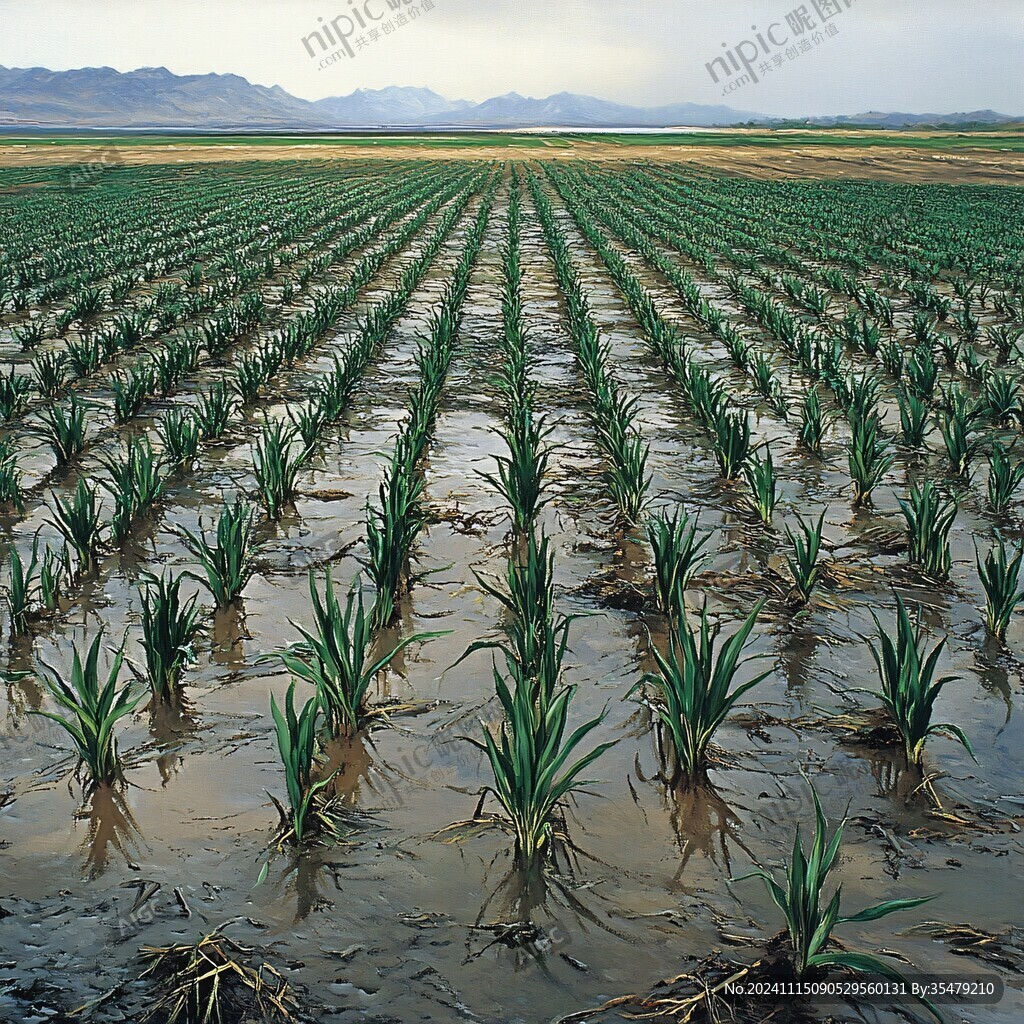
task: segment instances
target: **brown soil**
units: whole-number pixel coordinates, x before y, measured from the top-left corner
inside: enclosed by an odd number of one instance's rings
[[[942,152],[885,146],[825,146],[770,148],[763,146],[639,145],[633,148],[615,143],[574,139],[570,147],[467,146],[457,147],[320,144],[273,145],[227,144],[220,146],[169,143],[165,145],[127,146],[117,148],[117,161],[133,165],[260,160],[407,160],[416,158],[499,161],[511,159],[573,160],[586,159],[604,162],[663,162],[688,163],[727,172],[766,178],[834,178],[982,184],[1024,184],[1024,153],[971,149]],[[0,167],[74,163],[85,159],[80,147],[0,144]]]

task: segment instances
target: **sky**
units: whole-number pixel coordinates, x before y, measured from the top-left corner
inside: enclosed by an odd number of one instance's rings
[[[654,106],[675,103],[725,104],[739,110],[779,116],[856,113],[868,110],[944,113],[989,108],[1013,115],[1024,115],[1024,82],[1019,69],[1024,46],[1024,0],[745,0],[425,0],[415,0],[416,17],[403,0],[27,0],[0,0],[0,64],[10,67],[44,66],[55,70],[104,65],[123,71],[145,66],[164,66],[176,74],[232,73],[310,100],[396,85],[426,86],[451,99],[479,100],[513,91],[535,97],[568,90],[628,104]],[[353,51],[329,63],[311,34],[333,20]],[[730,54],[749,55],[752,74],[744,83],[745,68],[728,76],[716,64],[717,84],[707,65]],[[802,8],[816,27],[797,35],[787,18]],[[827,3],[839,9],[824,24],[815,6]],[[398,6],[407,23],[398,26],[389,5]],[[359,9],[366,31],[359,28],[352,8]]]

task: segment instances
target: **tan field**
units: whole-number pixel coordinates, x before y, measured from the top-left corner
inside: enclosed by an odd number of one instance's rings
[[[473,138],[437,136],[417,143],[393,136],[347,142],[310,140],[225,143],[182,140],[138,143],[135,139],[96,140],[96,146],[70,145],[44,140],[28,142],[0,141],[0,168],[96,161],[136,165],[237,161],[306,159],[332,161],[376,159],[402,161],[419,158],[482,161],[537,158],[560,161],[587,160],[610,164],[637,161],[682,164],[771,179],[802,178],[872,179],[889,181],[988,184],[1018,184],[1024,182],[1024,153],[1012,148],[1018,136],[1007,136],[1007,149],[994,148],[1000,139],[986,134],[978,146],[963,145],[963,138],[954,135],[947,149],[938,142],[926,148],[898,145],[899,133],[871,133],[871,141],[863,145],[818,143],[786,145],[786,132],[774,133],[766,145],[764,135],[735,129],[735,145],[631,143],[569,136],[521,135],[493,145]],[[941,139],[940,134],[915,133],[915,138]],[[849,139],[854,133],[836,133],[835,138]],[[790,133],[803,139],[807,133]]]

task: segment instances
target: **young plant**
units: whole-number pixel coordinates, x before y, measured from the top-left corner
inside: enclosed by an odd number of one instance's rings
[[[704,533],[698,538],[697,521],[692,522],[680,504],[670,514],[665,510],[650,516],[646,524],[647,537],[652,550],[655,569],[655,591],[659,609],[666,615],[672,615],[682,604],[680,596],[690,579],[697,570],[704,557],[703,549],[711,538],[711,533]]]
[[[115,544],[121,545],[127,537],[136,519],[143,514],[159,499],[163,489],[160,463],[155,456],[148,437],[134,435],[129,438],[124,452],[115,457],[106,457],[99,460],[110,475],[110,479],[101,482],[114,498],[115,508],[110,527],[111,540]]]
[[[918,397],[929,401],[934,394],[938,381],[938,370],[931,347],[927,344],[919,344],[915,349],[906,366],[907,380],[910,391]]]
[[[1001,325],[988,328],[985,333],[986,340],[996,349],[999,365],[1005,365],[1017,356],[1017,351],[1024,336],[1024,329],[1012,327],[1007,325]]]
[[[770,528],[774,511],[779,499],[777,480],[770,448],[766,446],[764,460],[753,454],[744,467],[744,473],[751,492],[751,502],[763,525]]]
[[[52,399],[58,396],[66,383],[68,372],[66,354],[61,351],[50,351],[39,354],[31,363],[36,379],[36,387],[41,396]]]
[[[148,680],[155,699],[162,702],[171,702],[185,666],[194,657],[191,646],[199,631],[199,613],[196,607],[196,595],[183,601],[180,592],[183,574],[175,578],[164,572],[160,577],[147,576],[141,589],[142,607],[142,637],[140,641],[145,653]]]
[[[768,358],[762,353],[758,352],[751,360],[749,369],[756,391],[772,405],[777,407],[780,403],[785,407],[785,402],[781,392],[781,387],[774,367]]]
[[[807,522],[798,515],[797,520],[801,535],[795,535],[787,524],[786,529],[787,538],[793,547],[793,555],[787,555],[787,563],[794,580],[794,593],[799,604],[803,605],[809,602],[821,571],[818,561],[821,547],[823,526],[825,513],[823,511],[816,524]]]
[[[89,377],[102,363],[104,358],[102,344],[98,336],[94,335],[82,336],[79,340],[69,340],[66,344],[66,351],[67,361],[73,375],[78,378]]]
[[[315,686],[328,730],[333,737],[354,735],[371,717],[386,713],[382,710],[369,707],[367,695],[374,679],[407,646],[443,635],[439,633],[419,633],[411,636],[375,659],[371,654],[374,644],[373,614],[365,611],[358,580],[354,582],[348,593],[344,610],[335,594],[331,573],[326,570],[324,597],[318,593],[314,572],[309,575],[314,630],[308,630],[300,624],[293,623],[303,637],[302,641],[266,656],[280,660],[292,675]]]
[[[75,492],[70,499],[61,499],[54,496],[55,505],[51,507],[52,517],[50,522],[60,533],[75,555],[77,563],[76,575],[91,573],[95,567],[97,557],[102,547],[102,525],[100,519],[96,487],[88,485],[83,477],[79,477]]]
[[[52,447],[58,466],[62,466],[70,461],[84,449],[86,441],[86,421],[84,405],[72,394],[66,407],[56,404],[49,406],[39,413],[41,425],[32,430]]]
[[[0,371],[0,421],[7,421],[23,412],[27,406],[33,390],[33,382],[30,376],[17,373],[13,365],[6,373]]]
[[[71,579],[73,575],[70,563],[70,555],[65,544],[59,551],[55,551],[47,545],[40,568],[39,584],[41,605],[47,614],[52,614],[59,609],[60,596],[65,583]]]
[[[994,446],[989,459],[989,472],[987,484],[988,507],[995,515],[1004,515],[1014,502],[1014,496],[1024,479],[1024,462],[1012,462],[1004,447],[997,442]]]
[[[722,339],[734,364],[738,369],[746,371],[750,364],[752,358],[751,353],[754,348],[753,343],[746,341],[743,335],[730,326],[722,325]]]
[[[76,318],[84,320],[97,314],[103,307],[106,298],[106,294],[103,289],[95,287],[86,287],[71,296],[71,307],[74,311]]]
[[[311,697],[296,715],[294,705],[295,682],[291,682],[287,691],[284,714],[277,706],[275,699],[271,694],[271,710],[274,721],[279,752],[285,774],[289,803],[287,812],[275,799],[284,826],[296,845],[301,845],[306,837],[307,825],[311,818],[333,832],[325,815],[316,814],[315,799],[330,782],[334,775],[314,782],[313,777],[316,766],[317,737],[320,706],[317,697]]]
[[[13,447],[8,439],[0,437],[0,506],[8,505],[14,507],[18,512],[22,511],[22,473],[19,468],[17,458]]]
[[[166,412],[160,422],[158,429],[168,464],[175,467],[186,465],[194,461],[198,454],[202,439],[202,430],[199,420],[195,415],[175,409]]]
[[[190,571],[189,576],[208,587],[218,609],[227,608],[238,599],[255,570],[255,557],[258,549],[255,539],[257,519],[256,510],[241,498],[237,498],[232,506],[225,503],[219,517],[213,541],[209,541],[200,521],[200,532],[198,536],[185,528],[180,528],[179,533],[186,547],[199,561],[206,578]]]
[[[980,337],[980,321],[965,304],[962,312],[954,317],[955,323],[964,337],[967,344],[973,345]]]
[[[163,395],[169,395],[184,376],[199,363],[199,344],[186,338],[175,342],[170,342],[164,347],[154,350],[152,354],[153,364],[151,372]]]
[[[1018,380],[1006,373],[993,373],[984,381],[985,402],[989,418],[998,425],[1009,425],[1015,422],[1020,422],[1024,412],[1022,403],[1021,386]]]
[[[715,435],[714,440],[715,453],[722,478],[727,481],[732,481],[740,475],[750,454],[750,430],[749,419],[746,414],[722,413],[714,422]]]
[[[269,519],[276,520],[280,518],[286,505],[292,501],[297,494],[296,485],[297,476],[312,453],[308,447],[296,454],[292,451],[296,432],[279,420],[266,422],[261,436],[256,443],[253,454],[254,470],[258,487]]]
[[[220,381],[213,385],[209,391],[201,396],[195,410],[195,414],[199,423],[203,440],[210,441],[218,438],[226,431],[234,405],[234,397],[224,382]]]
[[[930,900],[932,896],[887,901],[850,916],[841,916],[841,885],[826,903],[825,890],[828,877],[838,858],[845,824],[845,818],[830,839],[828,825],[816,793],[812,788],[816,818],[815,837],[809,855],[804,852],[799,829],[796,834],[791,862],[785,867],[785,889],[770,873],[760,868],[734,880],[739,881],[756,877],[763,881],[773,901],[783,914],[792,951],[792,970],[798,980],[830,967],[839,967],[856,973],[875,974],[906,985],[906,980],[898,969],[888,962],[870,954],[829,948],[833,944],[832,933],[836,925],[874,921],[895,912],[914,908]],[[930,1002],[921,1000],[941,1023],[942,1019]]]
[[[12,636],[24,635],[27,631],[27,623],[32,611],[36,586],[36,576],[39,564],[38,555],[38,537],[34,542],[27,567],[13,543],[9,547],[9,580],[6,597]]]
[[[124,424],[131,420],[143,406],[154,385],[153,369],[149,363],[133,366],[127,373],[115,375],[111,383],[114,394],[115,418],[118,423]]]
[[[585,722],[567,736],[566,730],[569,708],[576,691],[576,686],[562,688],[547,704],[539,709],[534,699],[533,688],[526,680],[516,679],[513,689],[495,668],[495,687],[506,717],[496,735],[484,728],[484,742],[470,741],[486,753],[494,778],[493,792],[507,816],[503,823],[515,836],[515,858],[521,867],[532,868],[552,852],[555,835],[554,815],[564,797],[590,783],[579,777],[612,743],[604,742],[570,764],[569,760],[587,735],[602,722],[603,716]]]
[[[322,394],[316,394],[296,411],[289,407],[288,415],[302,442],[304,450],[310,451],[316,446],[325,427],[331,419],[329,407]]]
[[[828,311],[829,303],[829,296],[824,290],[807,285],[800,300],[804,306],[819,317],[824,318]],[[866,323],[862,342],[866,352],[872,336]],[[877,326],[870,329],[877,334]]]
[[[958,511],[958,503],[953,497],[943,497],[932,480],[928,480],[922,485],[912,484],[908,500],[898,499],[901,510],[906,520],[911,562],[920,566],[936,580],[944,580],[948,575],[951,564],[949,534]]]
[[[231,322],[230,317],[222,315],[200,323],[200,330],[204,347],[212,358],[217,359],[227,351],[234,339],[234,333]]]
[[[881,435],[881,424],[876,414],[856,420],[852,425],[852,435],[848,450],[848,464],[854,492],[854,506],[859,507],[870,503],[872,492],[894,462],[895,456],[889,450],[889,442]]]
[[[378,592],[374,609],[375,625],[384,627],[394,619],[396,607],[395,603],[402,589],[410,550],[425,520],[419,501],[423,488],[423,481],[415,474],[406,434],[402,435],[396,445],[387,475],[379,487],[380,508],[367,506],[367,542],[369,549],[369,572]]]
[[[543,479],[547,470],[549,453],[543,442],[552,430],[545,425],[543,417],[535,417],[530,402],[516,403],[510,414],[510,421],[504,436],[509,448],[509,457],[497,456],[498,474],[482,474],[502,496],[511,508],[513,525],[517,532],[522,533],[530,529],[547,500],[543,494]]]
[[[958,410],[951,414],[944,416],[940,422],[941,431],[947,452],[951,473],[962,480],[969,481],[971,474],[971,463],[984,448],[981,440],[971,436],[972,432],[973,417],[967,416]]]
[[[927,403],[915,395],[901,388],[897,395],[899,408],[902,441],[905,446],[912,449],[921,449],[930,430],[928,419],[929,407]]]
[[[611,454],[608,466],[602,474],[602,478],[606,484],[617,507],[620,522],[633,526],[639,521],[647,504],[647,491],[651,478],[647,471],[649,448],[635,427],[631,423],[616,430],[614,423],[598,427],[602,446]]]
[[[946,641],[940,641],[930,652],[926,651],[923,632],[920,628],[915,629],[902,599],[897,596],[897,635],[895,639],[884,630],[876,616],[872,613],[878,632],[877,641],[869,640],[870,649],[877,666],[881,683],[880,691],[870,691],[880,698],[900,737],[908,766],[920,770],[926,741],[930,735],[941,734],[959,741],[973,757],[973,751],[969,741],[960,727],[947,723],[933,723],[932,718],[935,701],[946,684],[954,680],[955,676],[935,677],[938,661]]]
[[[11,335],[19,344],[22,350],[27,352],[37,347],[40,342],[48,335],[46,326],[41,319],[30,320],[20,327],[11,328]]]
[[[824,431],[824,423],[821,404],[817,390],[812,388],[805,396],[801,405],[801,423],[799,433],[799,440],[807,449],[816,455],[821,456]]]
[[[524,554],[509,557],[503,587],[492,584],[480,574],[475,575],[479,585],[506,610],[506,643],[482,642],[473,644],[462,657],[481,649],[500,649],[517,679],[525,680],[533,689],[536,702],[543,707],[549,702],[559,683],[563,658],[568,646],[568,634],[572,619],[556,612],[554,598],[554,556],[549,539],[542,532],[539,538],[531,531]]]
[[[1024,602],[1024,591],[1019,590],[1021,566],[1024,559],[1024,550],[1017,548],[1013,550],[1013,558],[1009,556],[1006,543],[1003,538],[997,535],[997,545],[986,554],[983,562],[976,549],[976,560],[980,579],[986,594],[986,625],[990,633],[999,641],[1004,639],[1012,615],[1018,604]]]
[[[250,355],[243,356],[238,362],[233,386],[236,393],[243,405],[249,405],[256,401],[268,377],[265,361],[262,353],[257,352]]]
[[[879,397],[880,381],[876,376],[864,372],[860,377],[851,376],[847,385],[847,405],[848,417],[852,423],[875,416]]]
[[[950,370],[954,370],[963,352],[964,342],[954,336],[940,331],[935,337],[936,344]]]
[[[60,707],[71,714],[70,718],[44,711],[30,712],[52,720],[65,729],[72,739],[79,756],[79,765],[87,770],[89,788],[113,783],[122,779],[122,765],[114,733],[116,723],[136,708],[144,694],[133,694],[130,685],[118,689],[118,678],[123,660],[123,647],[116,652],[105,682],[100,684],[99,657],[102,638],[102,632],[94,639],[83,662],[77,646],[73,646],[73,660],[70,682],[65,681],[64,674],[44,664],[46,686]]]
[[[647,683],[657,686],[661,698],[656,707],[659,717],[671,735],[676,756],[676,776],[673,782],[692,789],[705,781],[708,764],[708,748],[716,731],[741,697],[771,674],[767,671],[734,688],[733,683],[740,668],[752,659],[742,659],[742,654],[764,603],[762,599],[735,633],[729,637],[716,657],[716,643],[721,631],[721,624],[710,625],[706,606],[702,608],[699,629],[691,632],[684,607],[680,607],[670,627],[668,651],[662,652],[656,647],[652,650],[660,672],[646,674],[630,692]]]
[[[896,339],[892,339],[880,348],[879,355],[884,370],[897,381],[902,381],[906,370],[906,354],[901,344]]]

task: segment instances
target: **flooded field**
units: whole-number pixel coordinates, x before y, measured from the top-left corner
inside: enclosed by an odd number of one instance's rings
[[[363,159],[117,167],[84,176],[57,166],[0,169],[0,522],[6,603],[0,706],[0,1020],[203,1020],[187,962],[199,950],[224,965],[223,1019],[360,1022],[617,1020],[629,1012],[658,1020],[926,1020],[933,1011],[914,998],[729,995],[724,981],[879,981],[878,963],[914,981],[974,983],[997,995],[933,1000],[943,1020],[1009,1024],[1024,1016],[1020,825],[1024,816],[1020,590],[1024,196],[1009,186],[758,180],[674,164]],[[798,940],[757,869],[818,899],[804,917],[825,930]],[[831,837],[846,818],[831,874],[815,889],[817,799]],[[810,865],[787,878],[798,827]],[[106,727],[70,734],[73,711]],[[722,628],[713,652],[702,646],[701,626]],[[842,922],[891,899],[910,903]]]

